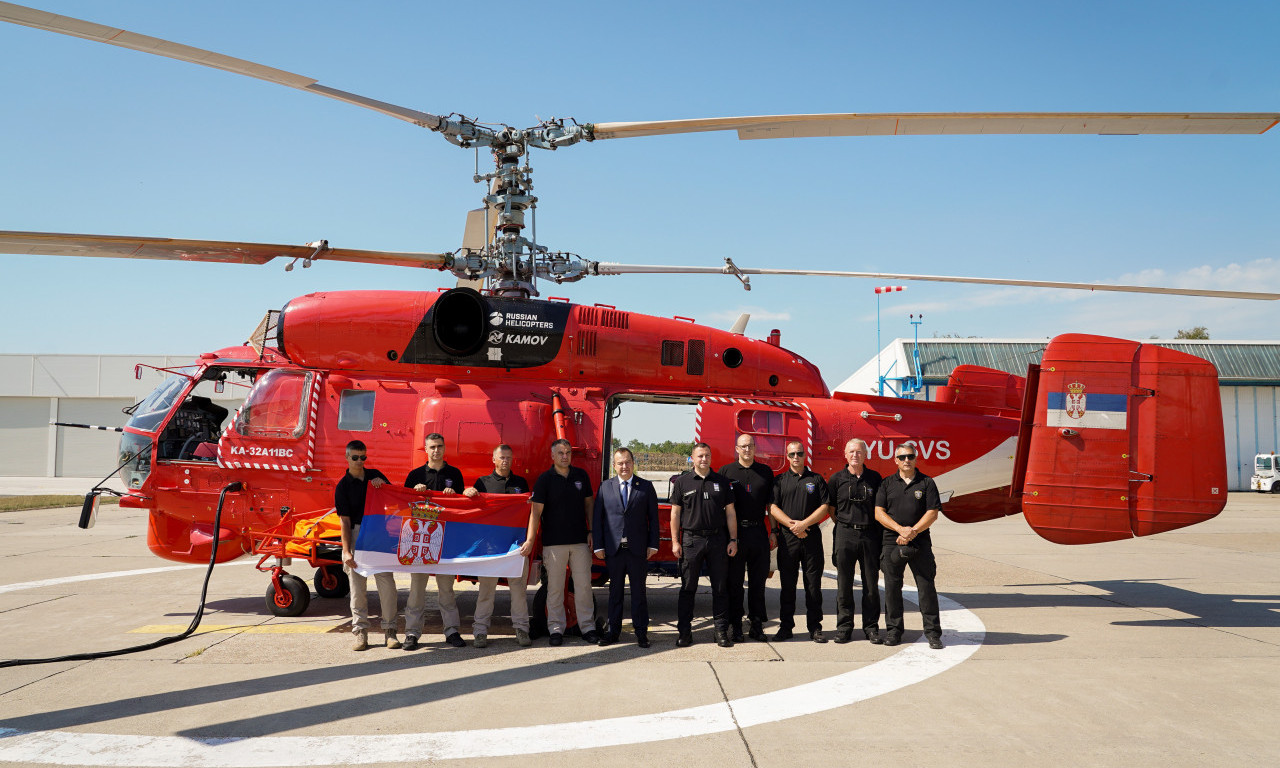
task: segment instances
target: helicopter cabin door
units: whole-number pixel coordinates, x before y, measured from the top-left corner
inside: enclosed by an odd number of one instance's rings
[[[812,452],[813,418],[808,408],[797,402],[724,397],[705,397],[699,403],[696,420],[698,439],[712,447],[712,466],[720,466],[736,459],[734,447],[739,436],[749,434],[753,436],[757,445],[756,460],[766,465],[776,474],[787,467],[786,446],[789,442],[798,441],[803,445],[807,455]]]
[[[313,462],[320,381],[316,372],[283,368],[270,370],[258,379],[218,444],[218,461],[220,466],[236,469],[253,469],[303,473],[310,469]]]

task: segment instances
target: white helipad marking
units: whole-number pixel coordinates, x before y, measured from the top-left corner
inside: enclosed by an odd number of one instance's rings
[[[934,652],[921,640],[878,662],[836,676],[772,692],[714,704],[652,714],[568,723],[551,723],[532,726],[421,733],[300,737],[242,737],[197,738],[106,734],[63,731],[23,731],[0,728],[0,761],[40,764],[110,766],[191,766],[195,768],[244,768],[402,762],[406,755],[429,755],[433,760],[512,756],[645,743],[718,733],[820,712],[849,705],[922,681],[967,660],[982,644],[986,628],[977,616],[950,598],[939,595],[946,648]]]
[[[58,585],[70,583],[166,572],[179,570],[208,568],[207,564],[201,565],[192,564],[186,565],[163,567],[70,576],[4,585],[0,585],[0,594],[17,591]]]

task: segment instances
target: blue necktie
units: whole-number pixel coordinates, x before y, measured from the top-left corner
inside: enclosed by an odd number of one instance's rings
[[[628,493],[629,483],[620,480],[620,484],[622,503],[625,510],[626,506],[628,501]]]

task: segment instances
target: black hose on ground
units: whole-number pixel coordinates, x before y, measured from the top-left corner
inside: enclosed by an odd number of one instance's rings
[[[0,661],[0,668],[71,661],[91,660],[129,654],[154,649],[182,640],[193,634],[201,622],[205,606],[208,585],[216,562],[219,542],[220,523],[225,497],[228,492],[235,492],[243,489],[243,483],[237,481],[228,484],[221,489],[213,524],[214,532],[210,560],[202,584],[198,607],[188,628],[180,634],[160,639],[146,644],[113,650],[66,655],[57,657],[34,659],[16,659]]]

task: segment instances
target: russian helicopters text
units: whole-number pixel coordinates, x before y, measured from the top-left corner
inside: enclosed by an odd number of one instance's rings
[[[747,281],[750,274],[851,276],[1274,299],[1276,294],[975,278],[752,268],[608,264],[547,248],[525,233],[534,199],[527,153],[599,140],[734,129],[743,138],[959,133],[1224,133],[1265,131],[1278,120],[1276,114],[987,114],[799,115],[628,123],[585,123],[552,119],[523,130],[407,109],[323,86],[305,77],[123,31],[0,3],[1,19],[223,69],[364,107],[440,133],[453,144],[491,150],[495,169],[476,176],[490,187],[462,248],[448,253],[396,253],[332,248],[324,241],[298,246],[14,232],[0,233],[0,245],[6,252],[262,263],[281,256],[303,261],[342,260],[433,268],[484,284],[483,293],[467,288],[425,293],[377,291],[311,294],[295,300],[261,326],[254,345],[221,349],[171,377],[134,411],[121,446],[129,492],[122,504],[150,510],[149,542],[156,553],[177,560],[206,561],[216,533],[224,560],[251,551],[253,534],[272,527],[285,514],[324,512],[342,471],[341,446],[358,436],[392,475],[421,463],[422,436],[433,431],[446,435],[454,462],[469,476],[486,472],[488,452],[497,441],[513,445],[524,475],[542,468],[550,440],[564,435],[576,445],[578,463],[601,478],[615,409],[627,401],[698,403],[698,437],[711,443],[722,463],[737,433],[754,433],[762,459],[780,469],[783,445],[794,438],[808,446],[813,467],[825,475],[839,466],[844,439],[862,436],[881,460],[905,440],[919,446],[922,470],[938,478],[950,518],[970,522],[1023,512],[1039,533],[1062,543],[1084,543],[1159,532],[1212,517],[1224,504],[1226,483],[1214,370],[1192,357],[1110,338],[1066,336],[1049,344],[1042,367],[1025,378],[970,368],[959,369],[937,403],[832,394],[813,365],[776,342],[617,309],[539,299],[538,281],[569,282],[597,274],[720,272]],[[201,397],[199,388],[238,378],[253,386],[234,418]],[[1193,438],[1201,448],[1196,472],[1158,472],[1179,443]],[[236,481],[245,489],[229,497],[220,531],[213,530],[211,514],[221,488]],[[1101,401],[1110,407],[1111,422],[1079,428]]]

